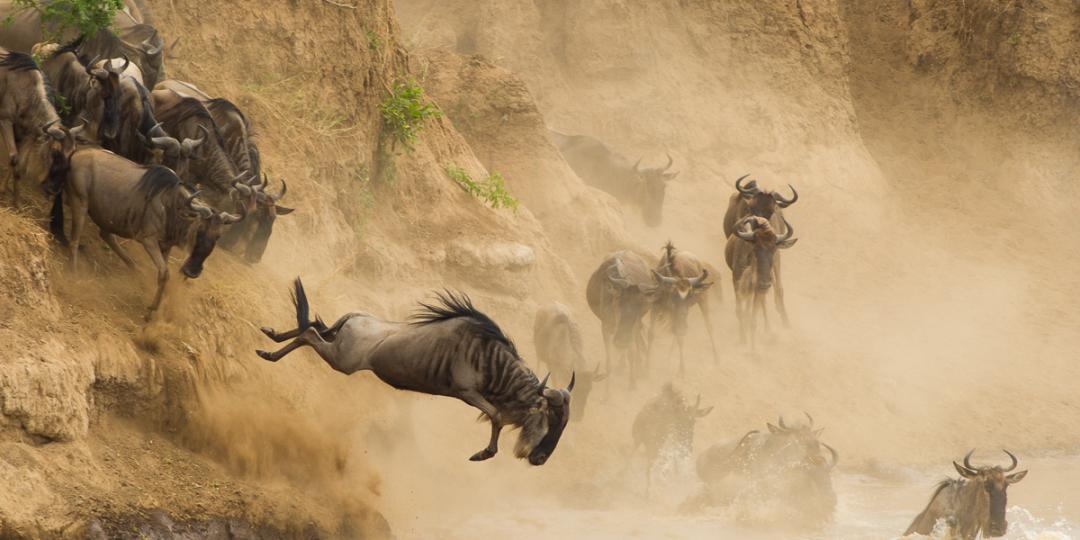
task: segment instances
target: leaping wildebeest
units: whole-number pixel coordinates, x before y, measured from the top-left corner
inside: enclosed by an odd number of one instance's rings
[[[238,221],[243,217],[223,212],[216,212],[196,200],[197,193],[182,183],[173,171],[163,166],[145,167],[98,147],[81,147],[70,156],[67,180],[63,190],[57,190],[52,217],[54,234],[63,235],[63,207],[60,203],[64,196],[71,211],[71,228],[70,251],[72,271],[77,269],[80,239],[88,216],[99,226],[101,237],[126,265],[133,267],[134,263],[114,237],[132,239],[141,244],[157,268],[158,288],[147,318],[159,307],[169,275],[168,256],[173,247],[191,244],[191,250],[180,271],[189,278],[196,278],[202,273],[204,262],[213,250],[224,226]]]
[[[995,466],[973,466],[970,461],[973,450],[964,455],[963,464],[952,463],[962,478],[945,480],[937,485],[927,506],[914,520],[903,535],[918,534],[929,535],[940,520],[944,520],[949,532],[964,540],[974,540],[981,532],[988,537],[1000,537],[1006,534],[1008,527],[1006,516],[1007,490],[1009,486],[1022,480],[1027,474],[1027,470],[1007,474],[1017,468],[1018,460],[1013,454],[1004,449],[1012,463],[1006,468]]]
[[[45,180],[50,171],[67,164],[55,161],[60,146],[69,135],[60,124],[60,119],[47,94],[45,76],[33,58],[28,54],[0,49],[0,104],[0,137],[7,153],[13,203],[18,206],[18,190],[21,179],[25,177],[40,181]]]
[[[599,361],[594,369],[589,370],[584,354],[581,332],[568,307],[558,302],[553,302],[538,310],[534,322],[534,341],[539,365],[543,363],[558,380],[568,380],[578,372],[582,373],[582,378],[577,382],[575,398],[571,407],[571,421],[578,421],[583,418],[588,398],[594,383],[604,380],[608,374],[600,372]]]
[[[698,395],[693,405],[688,404],[682,394],[670,382],[662,388],[661,392],[644,406],[636,416],[632,426],[633,449],[644,448],[646,463],[646,496],[650,490],[652,469],[660,457],[662,451],[669,451],[673,456],[686,457],[692,455],[694,431],[697,420],[710,413],[714,407],[700,408],[701,397]]]
[[[768,319],[764,306],[765,295],[772,286],[775,273],[773,267],[777,249],[788,249],[796,243],[793,227],[782,217],[786,232],[782,235],[777,235],[769,221],[762,217],[750,216],[739,221],[734,232],[728,239],[725,251],[725,260],[732,274],[735,297],[736,314],[740,323],[740,338],[745,344],[748,332],[753,345],[756,332],[757,316],[760,312],[768,331]],[[778,286],[773,292],[777,295],[782,295],[782,290]],[[786,319],[786,312],[780,312]],[[778,300],[778,306],[783,304]]]
[[[677,250],[670,241],[664,247],[664,252],[658,267],[654,272],[656,278],[660,285],[660,291],[650,313],[650,324],[647,350],[651,351],[657,322],[665,321],[670,324],[680,356],[679,372],[684,373],[684,341],[688,326],[687,320],[690,308],[696,305],[701,311],[712,348],[714,363],[718,358],[708,304],[708,292],[713,283],[710,279],[710,267],[691,252]]]
[[[396,389],[457,398],[480,410],[491,421],[491,436],[487,447],[475,453],[470,459],[478,462],[496,455],[500,430],[507,425],[522,427],[514,454],[536,466],[544,464],[554,451],[568,422],[571,392],[574,386],[573,374],[566,389],[548,388],[546,379],[540,381],[520,357],[513,343],[493,320],[474,307],[467,296],[450,293],[440,294],[438,305],[421,304],[422,309],[408,322],[387,321],[363,312],[348,313],[328,327],[320,319],[310,320],[308,299],[298,277],[294,284],[293,297],[296,309],[297,328],[283,333],[265,327],[261,330],[275,342],[292,341],[276,352],[256,351],[261,358],[276,362],[298,347],[309,346],[333,369],[345,374],[366,370]]]
[[[623,155],[614,151],[596,138],[582,135],[567,135],[553,130],[549,130],[558,149],[575,173],[586,183],[612,195],[623,204],[639,206],[644,223],[654,228],[661,224],[667,183],[677,177],[678,172],[668,172],[673,163],[671,156],[667,155],[667,164],[663,167],[641,168],[641,158],[635,164]]]
[[[640,256],[632,252],[623,250],[609,255],[591,276],[587,285],[587,301],[591,310],[601,322],[605,351],[605,372],[611,373],[612,346],[623,353],[628,368],[630,385],[636,384],[637,371],[642,367],[646,345],[642,329],[642,319],[651,307],[657,293],[658,287],[650,268]]]

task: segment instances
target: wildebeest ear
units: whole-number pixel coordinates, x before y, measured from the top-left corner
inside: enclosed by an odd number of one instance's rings
[[[954,461],[953,464],[955,468],[960,475],[965,478],[972,478],[978,475],[977,471],[970,470]]]
[[[1005,480],[1006,480],[1007,484],[1013,484],[1018,482],[1022,480],[1028,473],[1027,469],[1019,472],[1006,476]]]
[[[797,242],[798,238],[792,238],[778,243],[777,246],[780,249],[786,249],[792,247]]]
[[[711,406],[704,409],[700,409],[696,411],[696,417],[699,418],[705,417],[707,415],[712,411],[714,407],[712,406]]]
[[[276,215],[286,215],[292,213],[295,209],[287,207],[276,205],[275,206]]]
[[[772,433],[779,433],[781,430],[777,427],[771,423],[767,423],[767,427],[771,434]]]

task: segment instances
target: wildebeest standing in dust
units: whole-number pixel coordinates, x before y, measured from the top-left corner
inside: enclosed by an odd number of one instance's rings
[[[749,333],[751,345],[755,345],[756,330],[758,313],[763,318],[768,332],[769,325],[764,303],[765,295],[773,284],[774,271],[773,263],[779,249],[788,249],[796,243],[793,227],[784,219],[786,232],[782,235],[778,235],[766,219],[751,215],[738,223],[734,232],[728,239],[725,251],[725,259],[731,271],[735,296],[736,313],[740,326],[740,341],[745,343]],[[778,289],[773,293],[780,294]]]
[[[591,276],[587,285],[586,296],[590,309],[600,320],[605,349],[605,371],[611,373],[611,359],[613,347],[624,356],[628,368],[630,384],[634,385],[643,363],[646,345],[642,327],[642,319],[649,310],[656,296],[658,287],[650,268],[640,256],[630,251],[619,251],[608,256]]]
[[[713,506],[730,506],[734,515],[747,522],[775,523],[778,517],[794,529],[821,527],[831,521],[837,502],[831,475],[840,457],[834,448],[820,441],[821,429],[815,429],[813,418],[807,413],[807,424],[789,426],[781,417],[776,425],[769,423],[767,432],[750,431],[734,444],[717,444],[706,449],[698,458],[697,471],[703,483],[702,492],[684,504],[684,508],[694,511]]]
[[[348,313],[328,328],[321,320],[310,321],[308,300],[298,277],[294,284],[293,298],[296,308],[297,328],[280,333],[264,326],[263,332],[276,342],[294,340],[276,352],[256,351],[263,359],[275,362],[299,347],[309,346],[335,370],[347,374],[368,370],[394,388],[457,398],[481,410],[491,422],[491,436],[487,447],[475,453],[470,459],[476,461],[488,460],[497,453],[498,438],[503,425],[522,427],[515,449],[517,458],[527,458],[531,465],[543,465],[555,450],[569,419],[570,398],[574,385],[573,374],[566,389],[549,388],[535,376],[518,354],[514,345],[494,321],[474,307],[467,296],[448,293],[439,296],[441,305],[420,304],[423,309],[409,322],[387,321],[363,312]]]
[[[981,532],[988,537],[1000,537],[1006,534],[1008,527],[1006,512],[1008,487],[1022,480],[1027,474],[1027,470],[1006,475],[1017,468],[1018,460],[1013,454],[1005,450],[1011,461],[1011,465],[1005,469],[999,466],[973,466],[970,461],[973,450],[964,455],[963,465],[952,462],[961,479],[947,479],[937,485],[927,506],[914,520],[904,534],[916,534],[929,535],[939,520],[944,520],[949,532],[964,540],[974,540]]]
[[[553,130],[549,130],[557,147],[568,164],[581,179],[588,184],[612,195],[623,204],[639,206],[644,222],[652,228],[661,225],[667,183],[677,177],[678,172],[668,172],[674,161],[669,154],[666,166],[654,168],[641,168],[641,159],[634,163],[595,138],[581,135],[566,135]]]
[[[556,381],[569,380],[576,373],[582,374],[576,385],[577,390],[571,408],[571,420],[578,421],[583,418],[588,398],[591,393],[593,384],[604,380],[608,374],[600,372],[600,363],[596,362],[595,368],[589,369],[584,354],[581,332],[568,307],[558,302],[553,302],[537,310],[534,322],[534,341],[536,349],[538,364],[544,364],[555,377]]]
[[[684,339],[689,326],[687,321],[690,308],[696,305],[701,311],[712,349],[714,362],[718,361],[718,357],[708,303],[708,296],[713,282],[708,278],[719,275],[714,268],[710,274],[710,267],[692,253],[679,250],[669,241],[664,248],[664,253],[654,274],[660,285],[660,291],[650,313],[650,323],[647,350],[651,351],[658,323],[664,321],[670,325],[674,338],[673,348],[677,345],[680,355],[679,372],[684,374]]]
[[[692,453],[693,447],[694,431],[697,420],[709,414],[714,407],[700,408],[701,397],[698,395],[693,405],[688,404],[683,396],[672,384],[668,383],[662,389],[660,393],[643,407],[636,416],[632,426],[632,439],[634,449],[643,448],[646,462],[646,496],[650,490],[652,469],[665,452],[676,458],[689,457]]]

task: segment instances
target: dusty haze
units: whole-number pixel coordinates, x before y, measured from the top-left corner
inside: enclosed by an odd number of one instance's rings
[[[143,258],[133,276],[98,242],[88,249],[89,270],[76,277],[63,270],[64,254],[39,231],[43,209],[0,212],[0,362],[0,477],[15,487],[0,495],[0,533],[35,535],[81,530],[96,515],[110,532],[141,525],[156,507],[185,523],[231,516],[289,537],[314,529],[331,538],[394,534],[400,538],[573,537],[604,538],[889,538],[898,536],[925,503],[932,487],[970,447],[980,462],[1001,462],[1003,446],[1016,453],[1032,473],[1010,491],[1010,538],[1075,538],[1080,524],[1076,451],[1080,404],[1076,399],[1080,241],[1073,233],[1077,164],[1078,12],[1066,1],[940,3],[928,1],[770,0],[741,5],[689,0],[640,3],[604,0],[521,3],[498,0],[358,0],[353,10],[326,3],[149,1],[167,42],[183,37],[169,74],[231,99],[251,115],[271,177],[288,179],[294,215],[280,218],[263,263],[251,268],[227,252],[215,252],[202,278],[177,285],[170,319],[145,327],[140,318],[154,278]],[[508,434],[497,457],[480,465],[466,460],[488,437],[474,410],[458,401],[393,391],[368,374],[342,377],[307,350],[270,365],[251,352],[268,344],[258,326],[286,327],[294,318],[286,286],[302,274],[315,311],[330,321],[353,309],[401,319],[438,287],[464,290],[513,337],[529,366],[536,366],[531,327],[536,308],[553,300],[570,305],[583,329],[590,361],[604,358],[598,324],[584,303],[584,284],[606,253],[629,248],[656,259],[668,239],[721,269],[713,310],[721,361],[714,365],[699,314],[691,312],[685,379],[666,360],[671,337],[661,331],[650,379],[632,392],[619,372],[594,389],[584,422],[570,425],[551,461],[538,469],[513,458]],[[821,532],[746,526],[736,511],[681,514],[677,508],[697,487],[691,459],[672,459],[646,500],[642,458],[631,449],[630,424],[641,405],[669,380],[715,409],[698,424],[694,453],[784,416],[810,411],[842,458],[833,482],[840,501],[834,523]],[[730,274],[723,262],[722,216],[735,179],[748,172],[770,189],[798,188],[801,200],[785,212],[801,240],[781,257],[791,329],[777,324],[754,352],[738,344]],[[662,164],[669,151],[681,176],[668,186],[663,226],[647,229],[636,211],[581,183],[548,140],[545,127],[594,136],[644,164]],[[385,84],[411,76],[445,113],[423,130],[416,148],[396,156],[397,180],[380,181],[373,165]],[[498,170],[523,204],[517,213],[491,210],[461,191],[443,172],[450,163],[481,177]]]

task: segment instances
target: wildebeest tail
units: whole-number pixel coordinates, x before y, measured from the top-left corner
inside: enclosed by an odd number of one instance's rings
[[[63,204],[62,197],[63,191],[62,189],[55,192],[53,206],[50,215],[50,231],[54,238],[63,245],[67,246],[69,242],[64,232],[64,221]]]
[[[296,309],[297,325],[297,329],[304,330],[312,325],[310,318],[310,309],[308,300],[300,276],[294,280],[294,289],[292,295],[292,299]]]

